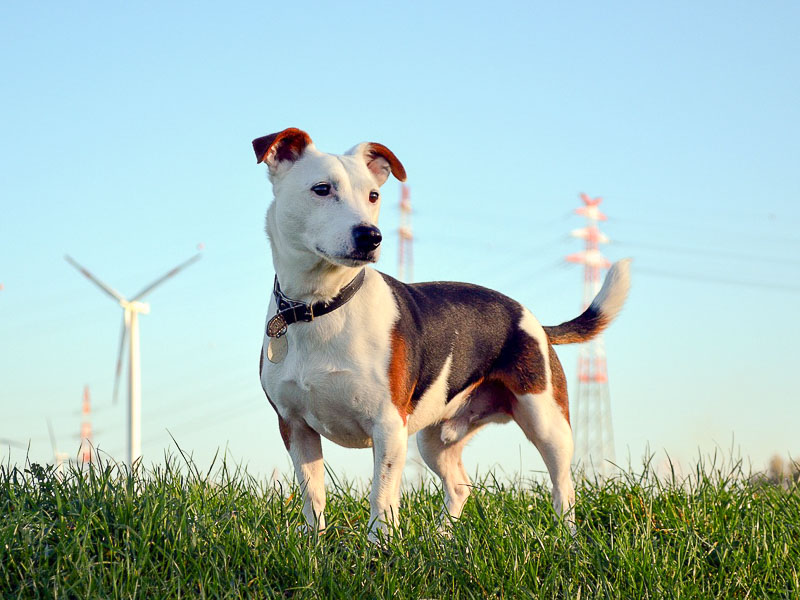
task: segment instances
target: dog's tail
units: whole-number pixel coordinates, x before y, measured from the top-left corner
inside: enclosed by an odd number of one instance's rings
[[[569,321],[556,326],[545,326],[544,329],[552,345],[586,342],[600,334],[611,322],[620,311],[627,297],[630,286],[630,267],[631,259],[624,259],[613,264],[606,276],[602,288],[587,309],[579,316]]]

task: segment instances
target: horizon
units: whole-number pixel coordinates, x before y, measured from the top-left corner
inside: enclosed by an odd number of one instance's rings
[[[583,246],[568,233],[582,225],[579,193],[602,198],[610,260],[633,256],[631,296],[605,336],[617,457],[642,457],[648,448],[689,468],[695,455],[733,447],[759,471],[774,455],[800,457],[796,428],[800,415],[793,378],[800,326],[792,317],[800,292],[800,212],[793,197],[800,188],[800,7],[787,3],[732,7],[722,2],[651,7],[599,6],[584,2],[566,8],[505,1],[488,7],[450,3],[429,7],[398,7],[384,14],[365,3],[335,7],[313,2],[303,8],[256,5],[72,6],[11,5],[0,8],[7,92],[0,101],[5,118],[0,177],[4,213],[0,225],[0,443],[6,463],[53,462],[47,419],[52,419],[58,450],[78,452],[82,386],[91,386],[95,446],[124,460],[126,389],[115,406],[111,400],[120,328],[119,308],[62,259],[66,253],[124,296],[141,288],[203,247],[203,258],[147,296],[152,312],[141,318],[143,456],[158,463],[175,439],[203,465],[222,447],[260,474],[291,473],[274,414],[261,390],[256,366],[273,274],[263,220],[271,194],[263,165],[255,165],[250,140],[294,125],[308,132],[320,150],[339,153],[366,139],[391,147],[408,171],[413,208],[415,280],[463,280],[498,290],[525,304],[545,326],[576,317],[581,306],[582,272],[562,259]],[[483,430],[464,452],[469,474],[499,468],[524,475],[544,469],[538,453],[515,426]],[[399,186],[393,179],[382,188],[383,251],[376,269],[396,275]],[[372,454],[323,443],[327,466],[344,477],[369,477]],[[558,348],[573,401],[576,389],[577,347]]]

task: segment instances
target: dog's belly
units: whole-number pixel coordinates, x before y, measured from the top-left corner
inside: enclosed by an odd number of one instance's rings
[[[325,373],[311,373],[302,378],[288,378],[280,380],[274,387],[276,407],[285,418],[302,420],[318,433],[336,444],[351,448],[363,448],[372,447],[370,410],[366,409],[364,399],[366,392],[354,384],[350,371],[330,371]]]

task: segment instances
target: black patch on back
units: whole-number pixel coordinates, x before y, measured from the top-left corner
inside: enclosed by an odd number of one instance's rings
[[[524,310],[517,302],[493,290],[466,283],[436,282],[405,284],[385,274],[380,273],[394,294],[401,315],[394,328],[406,340],[409,375],[412,382],[417,381],[411,398],[414,406],[440,373],[448,356],[452,353],[452,362],[448,380],[448,401],[468,386],[475,383],[497,369],[515,371],[514,359],[519,360],[519,343],[539,344],[517,328]]]

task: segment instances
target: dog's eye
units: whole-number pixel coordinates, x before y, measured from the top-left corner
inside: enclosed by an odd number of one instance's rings
[[[321,196],[326,196],[330,194],[331,189],[331,185],[327,183],[321,183],[312,187],[311,189],[316,195]]]
[[[371,203],[374,203],[378,201],[379,197],[379,192],[375,191],[371,191],[369,195],[369,199]]]

